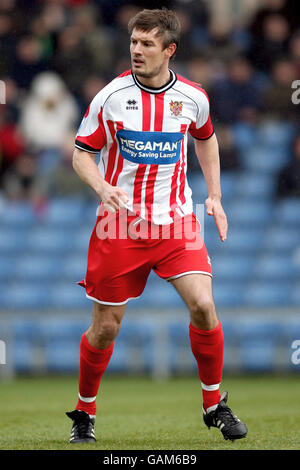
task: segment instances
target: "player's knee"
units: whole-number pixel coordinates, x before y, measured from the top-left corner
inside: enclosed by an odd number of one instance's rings
[[[99,340],[113,341],[118,334],[120,329],[120,324],[114,321],[104,321],[98,328],[96,334]]]
[[[197,324],[201,324],[202,326],[208,322],[215,314],[215,306],[212,297],[208,296],[203,296],[198,298],[191,302],[190,307],[191,319]]]

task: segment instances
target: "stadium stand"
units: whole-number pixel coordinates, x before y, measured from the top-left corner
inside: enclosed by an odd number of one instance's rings
[[[119,8],[128,9],[135,2],[125,2],[77,1],[75,7],[70,0],[57,4],[59,24],[55,24],[55,17],[46,25],[43,38],[39,37],[30,18],[41,18],[51,2],[30,2],[30,10],[25,2],[16,0],[1,9],[1,15],[9,22],[7,31],[0,31],[1,38],[0,55],[3,59],[0,71],[0,78],[7,83],[7,101],[0,111],[0,284],[0,310],[14,316],[23,311],[29,315],[13,323],[13,333],[17,340],[14,355],[18,371],[27,372],[30,363],[52,371],[74,370],[77,366],[78,339],[85,323],[48,321],[30,322],[30,315],[34,313],[63,311],[67,313],[90,311],[91,304],[76,282],[84,278],[89,238],[96,219],[97,200],[91,195],[81,193],[82,187],[70,182],[70,193],[65,194],[63,185],[58,192],[51,189],[50,180],[66,155],[71,155],[73,148],[54,148],[34,149],[22,133],[17,137],[24,99],[29,96],[33,79],[46,70],[51,70],[63,80],[82,113],[98,90],[96,81],[85,82],[82,75],[76,80],[63,64],[77,62],[75,51],[78,44],[85,50],[92,47],[92,40],[78,30],[80,8],[92,16],[96,12],[100,19],[98,30],[110,41],[110,49],[117,59],[101,70],[101,65],[87,62],[85,74],[106,82],[128,66],[128,60],[120,59],[114,38],[119,36],[108,33],[116,29]],[[212,262],[214,276],[213,285],[217,309],[300,308],[300,197],[281,197],[277,193],[278,174],[292,159],[291,149],[294,138],[299,134],[299,105],[290,107],[288,111],[277,109],[270,115],[262,106],[267,90],[276,80],[271,67],[266,70],[253,61],[253,33],[249,23],[238,33],[233,25],[227,39],[253,68],[249,83],[258,93],[256,103],[251,112],[237,110],[228,122],[224,108],[218,115],[230,127],[238,157],[238,167],[222,171],[223,202],[229,219],[228,240],[221,244],[213,219],[204,214],[202,231]],[[278,327],[269,342],[258,337],[261,326],[260,322],[255,334],[247,325],[230,332],[230,326],[223,325],[232,345],[242,341],[241,364],[248,370],[273,370]],[[213,35],[208,22],[201,24],[193,21],[190,13],[191,37],[198,37],[201,30],[201,40],[192,53],[208,63],[208,75],[203,77],[207,91],[226,88],[229,71],[224,44],[207,47]],[[181,310],[185,306],[173,287],[152,273],[142,297],[131,302],[128,308],[133,312],[143,309]],[[151,322],[148,333],[138,325],[125,324],[111,368],[117,371],[125,370],[130,362],[126,345],[139,337],[140,362],[134,362],[137,372],[143,362],[149,370],[153,360],[151,351],[153,327]],[[194,155],[190,150],[191,170],[188,176],[195,204],[204,204],[207,189],[202,175],[192,162]],[[181,344],[183,350],[186,345],[183,338],[187,331],[180,321],[169,327],[171,370],[176,370],[176,354],[182,354],[180,347],[176,353],[171,344]],[[296,76],[299,71],[299,57],[287,40],[288,61]],[[38,345],[32,346],[32,339],[38,336],[45,349],[44,363],[39,363]],[[284,326],[283,336],[287,339],[297,330],[300,338],[299,323]],[[181,55],[175,68],[180,73],[190,66]],[[200,2],[203,18],[212,15],[205,2]],[[289,34],[291,38],[297,31],[291,14]],[[72,165],[65,164],[63,175],[73,174]],[[201,65],[193,80],[203,81]],[[190,360],[185,356],[180,364],[187,365]],[[73,26],[74,43],[68,38]],[[20,18],[29,18],[27,28]],[[175,8],[182,2],[173,1],[171,6]],[[30,72],[26,66],[26,59],[31,63]],[[219,58],[220,62],[214,62],[214,52]]]

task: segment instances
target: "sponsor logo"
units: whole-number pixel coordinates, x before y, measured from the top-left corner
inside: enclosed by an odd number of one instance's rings
[[[176,101],[171,101],[170,104],[170,110],[172,115],[178,116],[182,114],[183,104],[182,102]]]
[[[183,133],[161,132],[144,132],[125,130],[123,129],[118,131],[116,135],[118,140],[121,154],[123,158],[132,162],[140,164],[174,164],[180,159],[181,144],[183,137]]]
[[[138,110],[137,102],[133,99],[129,99],[126,103],[127,104],[126,109],[127,110]]]

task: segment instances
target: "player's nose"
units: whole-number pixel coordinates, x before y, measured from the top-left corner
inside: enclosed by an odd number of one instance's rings
[[[132,48],[132,52],[137,55],[140,55],[142,51],[141,52],[141,47],[139,43],[135,43],[137,44],[134,44]]]

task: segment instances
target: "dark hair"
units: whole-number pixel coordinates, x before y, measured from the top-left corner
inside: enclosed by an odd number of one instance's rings
[[[171,43],[175,43],[178,48],[178,44],[179,46],[180,32],[181,30],[179,21],[177,16],[175,12],[165,8],[160,9],[145,9],[136,14],[128,23],[128,31],[130,35],[135,28],[144,32],[148,32],[155,28],[158,28],[157,36],[163,36],[163,49],[167,48]]]

